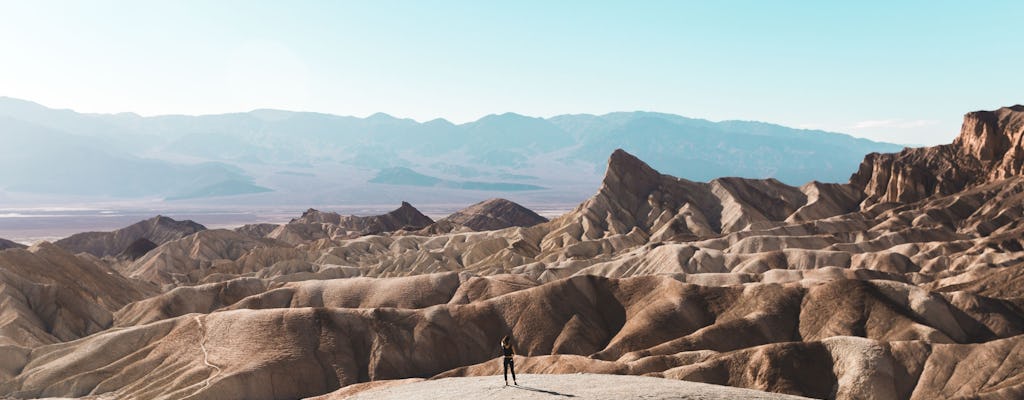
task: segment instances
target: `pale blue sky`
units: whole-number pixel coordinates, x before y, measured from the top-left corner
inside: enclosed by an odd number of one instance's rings
[[[203,114],[274,108],[364,116],[378,111],[422,121],[440,117],[459,122],[508,111],[534,116],[640,110],[658,111],[714,120],[739,119],[768,121],[796,127],[818,128],[900,143],[937,144],[954,138],[964,112],[1024,102],[1024,46],[1020,40],[1024,1],[908,1],[848,2],[794,1],[620,2],[598,1],[370,1],[356,2],[162,1],[0,1],[0,94],[86,112],[132,111],[145,115],[176,113]]]

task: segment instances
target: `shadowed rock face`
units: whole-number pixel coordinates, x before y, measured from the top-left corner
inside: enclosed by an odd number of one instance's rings
[[[489,199],[456,212],[442,220],[466,227],[476,231],[497,230],[512,227],[528,227],[549,221],[547,219],[537,214],[531,210],[511,201],[503,199]]]
[[[85,252],[99,257],[114,256],[123,252],[134,243],[140,239],[145,239],[158,245],[187,236],[206,229],[205,227],[192,221],[179,221],[163,216],[157,216],[112,232],[91,232],[81,233],[56,241],[55,244],[73,253]]]
[[[125,250],[118,254],[118,258],[126,259],[134,261],[159,246],[146,238],[140,238],[128,246]]]
[[[26,246],[12,241],[0,238],[0,250],[8,249],[13,248],[25,248]]]
[[[16,397],[107,395],[126,398],[297,398],[326,394],[345,387],[400,385],[422,378],[494,375],[502,370],[496,342],[507,333],[513,336],[518,372],[631,374],[702,382],[820,398],[859,399],[1018,398],[1024,395],[1024,296],[1024,180],[1019,169],[1020,106],[968,115],[961,137],[950,145],[869,156],[849,184],[809,183],[797,188],[774,181],[727,178],[698,183],[661,174],[623,150],[613,153],[599,192],[566,215],[537,225],[476,232],[449,220],[433,224],[408,204],[384,217],[347,217],[313,210],[282,226],[203,231],[161,244],[130,264],[84,254],[73,255],[50,244],[0,251],[0,392]]]

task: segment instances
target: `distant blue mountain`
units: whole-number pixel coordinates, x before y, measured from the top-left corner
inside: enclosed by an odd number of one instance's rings
[[[373,183],[410,186],[433,187],[488,191],[501,191],[505,192],[513,191],[542,190],[546,188],[540,186],[520,183],[497,182],[463,181],[446,180],[422,174],[405,167],[393,167],[381,170],[375,177],[367,182]]]
[[[604,116],[563,116],[552,118],[552,122],[577,137],[583,137],[580,147],[572,152],[574,157],[597,162],[604,159],[616,148],[623,148],[663,172],[692,180],[705,181],[724,176],[735,176],[751,178],[774,178],[792,185],[799,185],[814,180],[826,182],[846,182],[869,152],[897,152],[904,146],[876,142],[847,135],[814,130],[802,130],[760,122],[734,121],[712,122],[659,113],[634,112],[609,114]]]
[[[723,176],[778,179],[794,186],[810,181],[846,182],[867,153],[899,151],[903,146],[855,138],[844,134],[791,128],[762,122],[740,121],[715,122],[653,112],[619,112],[602,115],[579,114],[537,118],[510,113],[491,115],[462,125],[439,119],[422,123],[378,113],[364,119],[318,113],[265,110],[218,115],[141,117],[134,114],[84,114],[66,110],[55,110],[23,100],[0,98],[0,129],[6,142],[0,156],[10,156],[0,166],[21,173],[0,177],[0,190],[15,193],[50,193],[134,197],[155,195],[172,198],[198,198],[274,191],[275,202],[314,198],[329,202],[332,196],[349,201],[375,201],[373,181],[412,187],[409,197],[426,190],[536,191],[546,201],[574,201],[594,190],[609,154],[617,147],[629,151],[660,171],[692,180],[704,181]],[[63,169],[52,166],[59,160],[74,167]],[[342,191],[330,189],[341,184],[349,189]]]
[[[176,163],[163,160],[138,157],[105,145],[105,141],[87,136],[72,135],[0,115],[0,130],[3,141],[0,147],[0,170],[6,171],[0,177],[0,190],[9,192],[67,196],[89,196],[123,198],[198,197],[200,188],[221,187],[217,192],[210,191],[209,195],[229,195],[269,191],[269,189],[252,184],[250,177],[239,167],[217,161],[206,161],[195,163]]]

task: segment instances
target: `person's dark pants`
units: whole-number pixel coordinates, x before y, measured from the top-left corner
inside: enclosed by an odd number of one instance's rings
[[[514,368],[514,363],[513,358],[509,357],[504,359],[504,377],[507,384],[508,373],[511,368],[511,370],[514,383],[516,380]]]

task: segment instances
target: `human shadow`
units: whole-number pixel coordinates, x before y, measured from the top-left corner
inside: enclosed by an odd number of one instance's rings
[[[555,396],[568,397],[577,397],[571,394],[561,393],[553,391],[529,387],[525,386],[513,385],[515,386],[508,386],[512,388],[518,389],[536,392],[543,393]]]

